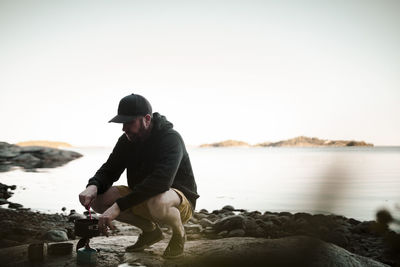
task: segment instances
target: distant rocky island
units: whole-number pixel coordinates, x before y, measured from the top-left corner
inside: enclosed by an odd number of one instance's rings
[[[24,147],[29,146],[38,146],[45,147],[58,148],[63,147],[67,148],[68,147],[72,147],[72,145],[68,143],[64,142],[51,141],[43,140],[30,140],[32,141],[28,141],[20,142],[16,143],[16,145]]]
[[[0,142],[0,172],[8,171],[13,167],[20,167],[26,170],[33,171],[38,168],[52,168],[61,166],[72,160],[82,157],[82,154],[72,151],[62,150],[57,148],[41,146],[22,146],[11,144],[4,142]]]
[[[341,147],[362,146],[371,147],[374,145],[363,141],[345,140],[329,140],[321,139],[314,137],[310,137],[300,136],[291,139],[274,142],[265,142],[253,145],[251,145],[245,142],[241,141],[232,140],[228,140],[220,142],[208,144],[203,144],[199,147],[234,147],[238,146],[245,147]]]

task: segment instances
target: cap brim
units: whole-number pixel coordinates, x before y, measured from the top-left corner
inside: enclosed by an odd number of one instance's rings
[[[118,115],[116,116],[109,121],[110,124],[110,122],[119,123],[126,123],[134,120],[137,116],[130,116],[122,115]]]

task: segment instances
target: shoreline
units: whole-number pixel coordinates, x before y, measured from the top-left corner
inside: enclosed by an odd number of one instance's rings
[[[400,235],[384,227],[374,220],[368,221],[362,221],[338,215],[313,214],[302,212],[293,213],[287,212],[273,212],[267,211],[262,213],[256,210],[252,211],[241,209],[236,209],[232,206],[227,205],[222,208],[211,211],[204,209],[196,210],[188,223],[184,225],[188,240],[192,241],[217,240],[228,238],[257,238],[274,240],[294,236],[306,236],[334,244],[352,253],[359,255],[393,266],[400,263],[400,253],[391,253],[392,249],[385,241],[389,235],[400,239]],[[74,220],[87,217],[70,209],[69,214],[63,213],[47,214],[31,210],[13,202],[13,208],[0,208],[0,250],[38,242],[54,242],[67,241],[74,242],[77,238],[74,232]],[[140,229],[114,220],[117,230],[110,236],[138,236]],[[11,197],[12,193],[8,189],[14,190],[15,186],[2,185],[2,194]],[[170,236],[171,230],[165,225],[161,225],[165,235]]]
[[[252,237],[273,240],[293,236],[307,236],[331,243],[343,248],[350,252],[393,266],[400,263],[400,257],[395,254],[391,254],[381,235],[374,230],[378,225],[376,221],[360,221],[342,216],[301,213],[277,212],[266,212],[237,210],[228,205],[219,210],[208,211],[204,209],[195,212],[193,217],[185,226],[188,241],[205,240],[216,240],[235,237],[240,238]],[[7,248],[40,242],[73,241],[79,239],[74,232],[74,219],[87,217],[73,212],[68,215],[64,214],[45,214],[24,209],[8,209],[0,208],[0,250]],[[137,228],[114,220],[117,230],[110,235],[111,237],[122,236],[136,236],[141,232]],[[49,233],[55,231],[64,232],[66,237],[62,240],[54,240],[49,237]],[[165,225],[161,225],[165,235],[170,236],[171,230]]]

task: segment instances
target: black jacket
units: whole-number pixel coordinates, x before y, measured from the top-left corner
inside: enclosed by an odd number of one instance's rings
[[[166,118],[158,113],[153,113],[153,127],[149,137],[142,143],[136,143],[130,142],[124,134],[119,139],[108,159],[96,173],[94,177],[90,179],[88,185],[96,185],[98,189],[98,194],[102,194],[108,190],[114,182],[118,180],[123,171],[127,168],[127,175],[128,185],[133,192],[128,195],[121,198],[116,201],[121,211],[138,204],[158,194],[168,191],[171,187],[180,190],[187,198],[191,204],[193,209],[195,208],[196,200],[199,197],[189,157],[182,139],[179,133],[173,129],[173,124],[166,120]]]

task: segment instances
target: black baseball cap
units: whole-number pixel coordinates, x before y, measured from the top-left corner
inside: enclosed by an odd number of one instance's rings
[[[111,119],[109,122],[121,123],[125,123],[129,122],[133,120],[138,116],[144,116],[148,114],[152,115],[152,108],[148,100],[142,96],[137,94],[132,94],[127,96],[126,96],[120,100],[118,108],[118,115]]]

